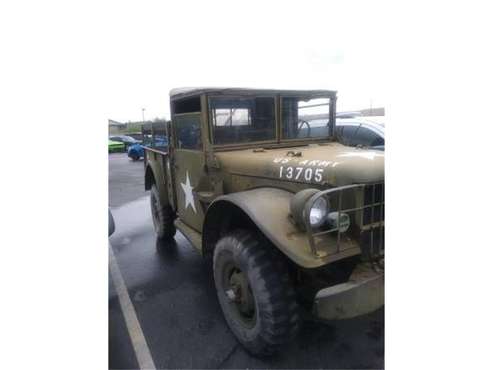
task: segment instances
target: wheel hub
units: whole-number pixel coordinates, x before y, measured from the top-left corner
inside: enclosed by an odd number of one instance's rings
[[[254,307],[253,296],[247,280],[246,275],[241,271],[237,269],[231,274],[229,281],[229,289],[226,290],[226,295],[231,302],[236,304],[241,314],[250,317],[254,311]]]

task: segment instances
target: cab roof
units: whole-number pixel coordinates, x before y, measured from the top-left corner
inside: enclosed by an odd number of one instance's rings
[[[337,91],[331,90],[289,90],[269,89],[247,88],[207,87],[184,87],[180,88],[175,88],[170,91],[170,98],[173,100],[194,96],[211,93],[219,95],[231,95],[238,94],[245,95],[272,94],[295,95],[336,95]]]

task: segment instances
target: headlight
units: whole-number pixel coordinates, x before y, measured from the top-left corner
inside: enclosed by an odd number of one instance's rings
[[[292,199],[290,205],[291,216],[299,228],[303,230],[306,229],[305,220],[305,208],[307,201],[319,191],[318,189],[305,189],[295,194]],[[310,210],[309,217],[310,227],[319,227],[326,221],[329,210],[329,205],[327,199],[322,196],[315,201]]]
[[[309,217],[310,223],[312,227],[318,227],[322,225],[327,218],[328,210],[328,204],[327,200],[323,197],[319,197],[313,204],[313,205],[310,211]]]

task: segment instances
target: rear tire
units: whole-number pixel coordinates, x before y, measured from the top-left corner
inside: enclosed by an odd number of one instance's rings
[[[176,229],[174,225],[174,221],[175,215],[172,209],[169,205],[163,206],[160,200],[159,193],[157,188],[154,183],[151,188],[151,194],[150,198],[151,206],[151,210],[153,221],[155,231],[158,239],[163,240],[169,239],[173,238],[176,232]]]
[[[294,338],[298,331],[301,319],[296,296],[287,271],[287,266],[283,256],[276,254],[266,242],[262,242],[257,234],[249,231],[239,230],[230,233],[220,239],[215,248],[213,262],[214,278],[218,297],[226,322],[241,344],[252,354],[256,356],[270,356],[279,351],[283,344]]]

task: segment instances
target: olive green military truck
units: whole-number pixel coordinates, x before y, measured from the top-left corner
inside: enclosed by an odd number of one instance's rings
[[[341,132],[335,127],[336,91],[318,90],[307,91],[224,88],[181,88],[170,92],[171,120],[166,129],[170,144],[166,151],[146,146],[145,165],[145,189],[150,190],[151,208],[155,230],[159,239],[173,238],[177,228],[202,255],[213,257],[213,275],[220,304],[229,327],[246,349],[256,355],[268,355],[274,353],[297,333],[302,318],[308,314],[323,319],[349,318],[374,311],[384,304],[384,154],[380,151],[343,145]]]

